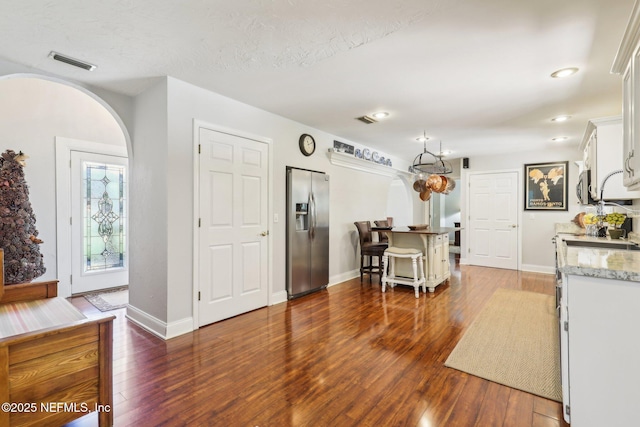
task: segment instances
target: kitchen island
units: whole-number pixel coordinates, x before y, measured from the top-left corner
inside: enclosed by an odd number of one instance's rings
[[[461,228],[447,227],[430,227],[425,229],[415,230],[411,230],[407,227],[394,227],[390,229],[378,228],[372,228],[373,231],[383,231],[389,236],[389,246],[404,248],[413,248],[421,250],[425,259],[424,266],[426,282],[426,286],[430,292],[434,292],[436,287],[450,278],[449,250],[449,233],[459,230]],[[413,278],[413,271],[409,260],[398,259],[396,265],[396,275],[409,278]]]

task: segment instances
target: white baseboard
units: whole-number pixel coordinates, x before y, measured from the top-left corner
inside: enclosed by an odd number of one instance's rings
[[[555,274],[555,267],[551,266],[532,265],[530,264],[522,264],[521,269],[521,271],[534,272],[538,273],[551,274]]]
[[[188,317],[167,324],[166,333],[166,339],[170,339],[187,333],[193,332],[194,328],[194,321],[193,317]]]
[[[357,269],[338,274],[330,277],[328,287],[333,286],[346,281],[350,280],[354,278],[359,277],[360,272],[359,268]]]
[[[167,340],[193,331],[193,318],[187,318],[169,323],[164,322],[145,312],[129,304],[126,309],[126,316],[129,320],[151,333],[164,340]]]
[[[521,271],[533,272],[547,274],[555,274],[555,268],[553,267],[537,265],[526,264],[522,264],[520,270]],[[462,256],[459,260],[459,265],[470,265],[467,258],[462,258]]]
[[[270,304],[271,305],[273,305],[285,302],[288,300],[288,294],[286,290],[282,290],[284,291],[279,291],[271,295]]]
[[[358,269],[335,275],[330,277],[327,287],[333,286],[346,281],[350,280],[354,278],[359,277],[359,269]],[[271,295],[270,305],[273,305],[289,301],[288,300],[288,292],[285,290],[276,292]]]

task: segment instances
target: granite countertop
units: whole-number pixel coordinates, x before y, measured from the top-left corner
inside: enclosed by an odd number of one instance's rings
[[[640,282],[640,250],[625,250],[626,244],[638,244],[637,236],[632,235],[629,240],[613,240],[607,237],[592,237],[566,231],[561,231],[556,227],[557,232],[556,239],[558,263],[558,267],[561,272],[568,274],[636,282]],[[566,241],[575,240],[586,242],[620,244],[620,248],[604,248],[584,246],[568,246]]]

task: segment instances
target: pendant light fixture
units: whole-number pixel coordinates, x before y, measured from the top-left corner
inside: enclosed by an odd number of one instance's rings
[[[442,145],[440,140],[440,154],[438,155],[431,152],[426,149],[426,142],[428,139],[425,132],[422,137],[418,138],[418,140],[424,142],[424,148],[423,152],[416,156],[411,167],[411,172],[415,173],[434,174],[443,175],[452,173],[453,169],[450,163],[442,159]]]

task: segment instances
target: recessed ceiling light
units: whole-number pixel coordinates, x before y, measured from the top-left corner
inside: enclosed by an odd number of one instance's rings
[[[422,143],[427,141],[428,139],[429,141],[429,138],[425,136],[421,136],[421,137],[416,138],[417,141]]]
[[[568,140],[569,138],[565,136],[561,137],[556,137],[552,138],[552,141],[556,142],[560,142]]]
[[[440,154],[442,156],[446,156],[452,154],[452,151],[450,150],[443,150],[445,151],[441,151]]]
[[[575,67],[570,67],[568,68],[564,68],[556,71],[551,74],[551,77],[556,78],[560,78],[572,75],[578,72],[579,69]]]
[[[385,118],[389,116],[389,113],[387,112],[376,112],[372,114],[372,117],[379,119]]]
[[[558,116],[551,119],[551,121],[556,122],[563,122],[568,120],[572,117],[568,115],[560,115],[562,116]]]

